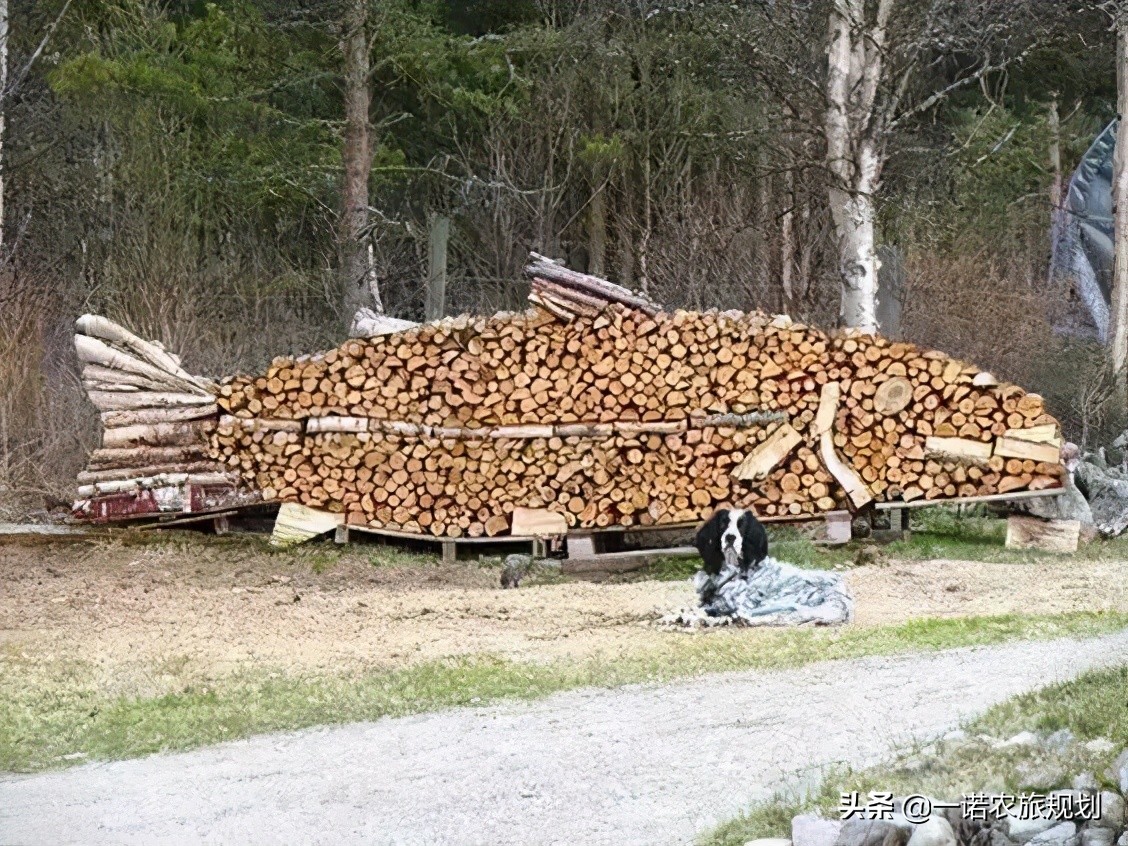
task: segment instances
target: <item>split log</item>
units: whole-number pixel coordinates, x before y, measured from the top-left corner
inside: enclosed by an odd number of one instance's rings
[[[802,442],[802,437],[793,427],[785,423],[780,426],[732,472],[733,478],[745,481],[756,481],[764,478],[782,462]]]
[[[992,443],[953,437],[927,437],[925,445],[926,452],[942,456],[948,456],[953,458],[985,463],[991,458],[993,450]]]
[[[862,508],[873,501],[873,495],[862,479],[855,470],[840,459],[835,450],[835,446],[832,432],[827,428],[819,433],[820,447],[819,454],[824,466],[846,494],[853,510]],[[821,391],[819,410],[816,415],[816,421],[834,418],[841,398],[839,386],[835,383],[827,383]]]
[[[1029,459],[1036,462],[1057,463],[1060,459],[1060,447],[1052,443],[1041,443],[1005,436],[998,439],[995,445],[994,454],[1006,458]]]

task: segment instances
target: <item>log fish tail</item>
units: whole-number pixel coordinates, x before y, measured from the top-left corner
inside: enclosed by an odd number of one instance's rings
[[[213,457],[209,441],[220,420],[213,384],[182,369],[179,359],[156,342],[144,340],[104,317],[86,314],[76,321],[75,347],[82,369],[82,383],[90,400],[100,413],[102,428],[100,446],[91,452],[86,468],[78,474],[77,498],[72,509],[76,517],[95,520],[119,520],[159,513],[203,511],[231,502],[244,503],[258,496],[242,489],[241,480]]]

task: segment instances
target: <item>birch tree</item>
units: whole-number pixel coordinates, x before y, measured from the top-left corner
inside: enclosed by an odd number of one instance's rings
[[[833,0],[828,11],[827,66],[824,88],[826,107],[824,122],[829,204],[836,230],[841,297],[840,323],[872,333],[879,329],[876,315],[879,262],[876,255],[877,199],[893,136],[903,124],[941,104],[948,96],[1022,59],[1034,41],[1036,4],[1013,0],[980,0],[972,3],[932,0],[926,4],[908,3],[903,0]]]

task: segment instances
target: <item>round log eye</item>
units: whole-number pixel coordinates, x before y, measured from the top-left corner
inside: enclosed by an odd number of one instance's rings
[[[895,377],[883,383],[878,387],[874,397],[874,411],[886,415],[898,413],[904,409],[912,399],[913,392],[912,383],[905,377]]]

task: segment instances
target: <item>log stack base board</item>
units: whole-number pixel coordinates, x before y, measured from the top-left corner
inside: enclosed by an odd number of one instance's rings
[[[176,358],[101,318],[82,317],[76,339],[88,392],[109,428],[80,481],[79,512],[88,514],[101,497],[124,492],[183,506],[184,484],[221,485],[228,498],[295,504],[341,516],[345,527],[444,539],[513,537],[519,513],[542,512],[568,533],[693,525],[720,506],[752,508],[763,521],[812,519],[836,511],[1052,494],[1062,486],[1060,428],[1039,397],[941,353],[864,334],[827,335],[816,329],[758,313],[665,311],[639,295],[534,255],[529,267],[534,307],[522,313],[456,317],[369,338],[351,340],[323,354],[276,359],[264,374],[207,382],[183,372]]]

